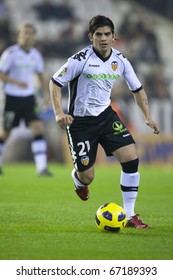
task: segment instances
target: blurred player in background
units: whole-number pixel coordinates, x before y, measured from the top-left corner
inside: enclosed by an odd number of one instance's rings
[[[3,122],[3,128],[2,135],[0,135],[0,173],[2,176],[2,168],[4,144],[10,134],[10,132],[14,127],[19,126],[21,118],[23,119],[28,127],[32,130],[33,136],[31,147],[35,162],[37,172],[39,176],[52,176],[51,172],[47,169],[47,145],[44,136],[44,124],[40,119],[38,115],[38,110],[35,98],[34,80],[33,77],[35,73],[38,76],[42,90],[45,94],[44,101],[47,107],[49,103],[48,87],[44,75],[44,62],[41,53],[34,47],[36,32],[35,26],[29,23],[25,23],[20,28],[17,39],[17,43],[15,45],[11,46],[4,51],[0,59],[0,78],[4,83],[4,90],[5,98]]]
[[[147,125],[152,128],[155,134],[159,134],[159,126],[153,121],[149,111],[147,96],[129,61],[117,50],[112,48],[112,44],[115,39],[114,26],[111,20],[104,16],[99,15],[92,18],[89,24],[89,38],[92,44],[68,59],[68,61],[54,74],[50,83],[50,92],[56,120],[61,128],[66,128],[69,145],[74,165],[72,176],[75,186],[75,190],[78,196],[83,200],[89,199],[89,190],[88,185],[94,180],[94,166],[97,152],[98,144],[101,144],[107,156],[114,155],[120,163],[122,168],[120,182],[123,200],[123,206],[126,212],[128,220],[127,227],[144,228],[149,228],[150,226],[146,224],[139,218],[139,214],[135,214],[135,204],[137,196],[140,177],[138,170],[139,161],[134,139],[127,128],[110,105],[111,90],[116,80],[122,76],[125,80],[130,90],[134,95],[136,101],[144,115],[145,119]],[[61,102],[61,88],[69,82],[69,109],[67,114],[64,113]]]

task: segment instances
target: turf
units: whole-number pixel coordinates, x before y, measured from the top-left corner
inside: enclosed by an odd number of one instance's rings
[[[151,229],[143,230],[126,228],[118,233],[103,233],[98,230],[95,224],[95,213],[98,207],[107,202],[115,202],[122,206],[122,201],[119,183],[120,168],[118,165],[100,166],[96,166],[95,173],[95,179],[90,188],[91,198],[87,201],[83,202],[76,195],[73,189],[73,183],[70,175],[72,166],[51,164],[50,169],[54,172],[54,177],[50,178],[40,178],[35,175],[35,168],[33,164],[5,164],[4,169],[5,174],[0,177],[0,260],[100,260],[123,260],[166,260],[173,259],[173,201],[172,203],[173,191],[172,185],[173,179],[173,175],[172,168],[168,166],[162,167],[140,166],[141,182],[136,207],[136,212],[141,214],[143,220],[152,225]]]

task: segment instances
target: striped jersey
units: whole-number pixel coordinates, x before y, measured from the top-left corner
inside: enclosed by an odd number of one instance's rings
[[[0,60],[0,72],[2,72],[8,75],[15,80],[22,81],[20,82],[24,82],[29,86],[26,88],[22,88],[12,83],[6,82],[4,85],[4,92],[7,94],[12,96],[23,97],[29,96],[34,94],[34,81],[33,77],[34,73],[43,73],[44,69],[44,63],[43,58],[41,54],[37,49],[33,47],[27,52],[23,49],[17,44],[14,45],[6,49],[2,54]]]
[[[111,91],[113,86],[120,77],[124,78],[129,88],[132,92],[136,92],[140,90],[142,86],[135,73],[132,66],[128,60],[118,51],[112,47],[109,57],[105,59],[95,50],[94,50],[92,45],[91,45],[77,53],[68,59],[66,63],[52,76],[52,81],[59,86],[62,87],[68,83],[69,93],[69,99],[68,106],[69,114],[76,116],[98,116],[102,112],[110,105]]]

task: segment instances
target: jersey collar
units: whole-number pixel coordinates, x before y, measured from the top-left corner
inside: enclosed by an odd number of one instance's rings
[[[28,49],[30,50],[25,50],[21,45],[17,44],[19,48],[20,49],[25,53],[30,53],[30,52],[32,48]]]
[[[110,57],[112,53],[112,48],[110,53],[111,54],[108,54],[110,55],[105,58],[97,51],[94,49],[94,48],[93,46],[93,50],[98,57],[104,62],[108,60],[109,60]]]

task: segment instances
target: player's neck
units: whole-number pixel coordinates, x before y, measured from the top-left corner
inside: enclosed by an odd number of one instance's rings
[[[20,48],[22,48],[25,52],[29,52],[31,48],[31,46],[20,44],[19,43]]]
[[[104,60],[106,60],[111,56],[112,50],[113,49],[107,50],[109,51],[101,52],[99,51],[93,47],[94,50],[98,57],[99,57]]]

